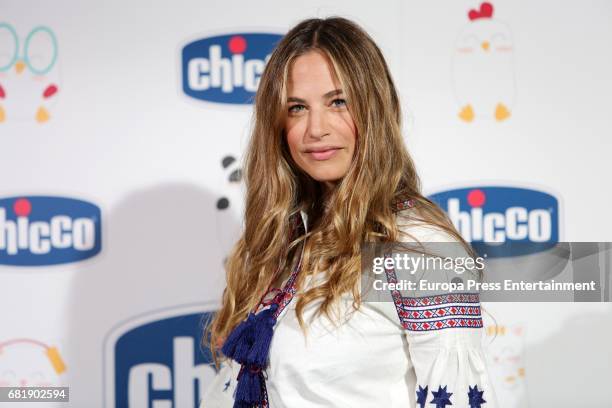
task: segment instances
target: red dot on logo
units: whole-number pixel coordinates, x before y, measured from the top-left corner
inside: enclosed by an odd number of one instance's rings
[[[467,198],[468,204],[472,207],[482,207],[486,201],[486,197],[485,194],[482,190],[476,189],[469,192]]]
[[[18,216],[22,216],[26,217],[30,214],[31,210],[31,205],[30,201],[24,198],[19,198],[21,199],[16,200],[13,206],[14,213]]]
[[[234,54],[239,54],[244,53],[247,47],[247,44],[245,38],[241,36],[237,35],[232,37],[231,37],[228,43],[229,50]]]

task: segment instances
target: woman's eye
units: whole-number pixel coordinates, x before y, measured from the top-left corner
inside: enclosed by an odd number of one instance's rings
[[[303,107],[304,109],[304,105],[292,105],[294,106],[289,107],[289,112],[292,113],[296,113],[302,110]]]
[[[337,98],[332,101],[332,105],[336,106],[337,107],[345,106],[346,105],[346,101],[345,99]]]

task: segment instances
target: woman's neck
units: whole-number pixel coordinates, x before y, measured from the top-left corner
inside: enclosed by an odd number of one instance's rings
[[[327,209],[334,189],[336,188],[336,182],[325,181],[324,183],[323,181],[323,194],[322,198],[323,202],[323,206],[326,210]]]

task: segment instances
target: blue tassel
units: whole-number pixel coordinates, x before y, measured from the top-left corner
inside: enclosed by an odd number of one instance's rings
[[[245,324],[245,328],[241,336],[237,339],[235,347],[234,355],[232,357],[233,359],[241,364],[246,364],[247,360],[247,357],[253,343],[253,337],[254,327],[256,323],[254,314],[251,313],[244,324]]]
[[[235,401],[233,407],[234,408],[253,408],[257,406],[251,403],[247,403]]]
[[[243,369],[238,379],[234,408],[250,408],[262,404],[262,385],[263,377],[262,370],[266,367],[276,318],[274,314],[278,308],[278,304],[273,303],[269,308],[257,314],[250,313],[246,320],[240,323],[230,334],[222,347],[222,351],[226,356],[231,358],[243,365]]]
[[[261,387],[262,387],[261,378],[262,376],[261,371],[252,372],[248,367],[241,375],[237,385],[234,408],[244,406],[252,407],[254,405],[259,406],[262,398]]]
[[[255,365],[262,368],[266,365],[275,322],[274,312],[278,309],[278,304],[272,304],[270,308],[263,311],[256,315],[251,312],[247,319],[239,324],[230,334],[226,340],[222,348],[222,352],[227,356],[242,364]]]
[[[270,308],[260,313],[256,316],[257,322],[252,326],[253,334],[253,342],[247,357],[247,364],[263,368],[267,365],[268,356],[273,333],[274,326],[276,322],[276,318],[273,313],[278,309],[278,304],[272,304]]]
[[[246,358],[250,349],[250,343],[252,343],[252,339],[250,339],[253,329],[252,330],[253,320],[253,314],[251,313],[246,320],[240,323],[230,334],[224,343],[221,349],[224,355],[242,364],[246,363]]]

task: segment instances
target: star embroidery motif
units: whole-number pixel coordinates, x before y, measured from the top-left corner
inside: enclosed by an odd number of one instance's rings
[[[450,400],[450,396],[454,393],[448,393],[447,390],[447,386],[443,387],[439,386],[439,388],[437,392],[436,391],[432,391],[434,398],[430,403],[435,404],[436,404],[436,408],[445,408],[446,405],[452,405],[451,401]]]
[[[419,384],[419,390],[416,391],[417,399],[417,404],[420,405],[420,408],[424,408],[426,403],[426,400],[428,392],[428,385],[424,388],[422,388]]]
[[[468,395],[470,408],[481,408],[481,404],[486,403],[486,402],[487,401],[482,398],[484,391],[479,391],[477,385],[475,385],[473,389],[470,386],[469,389]]]

